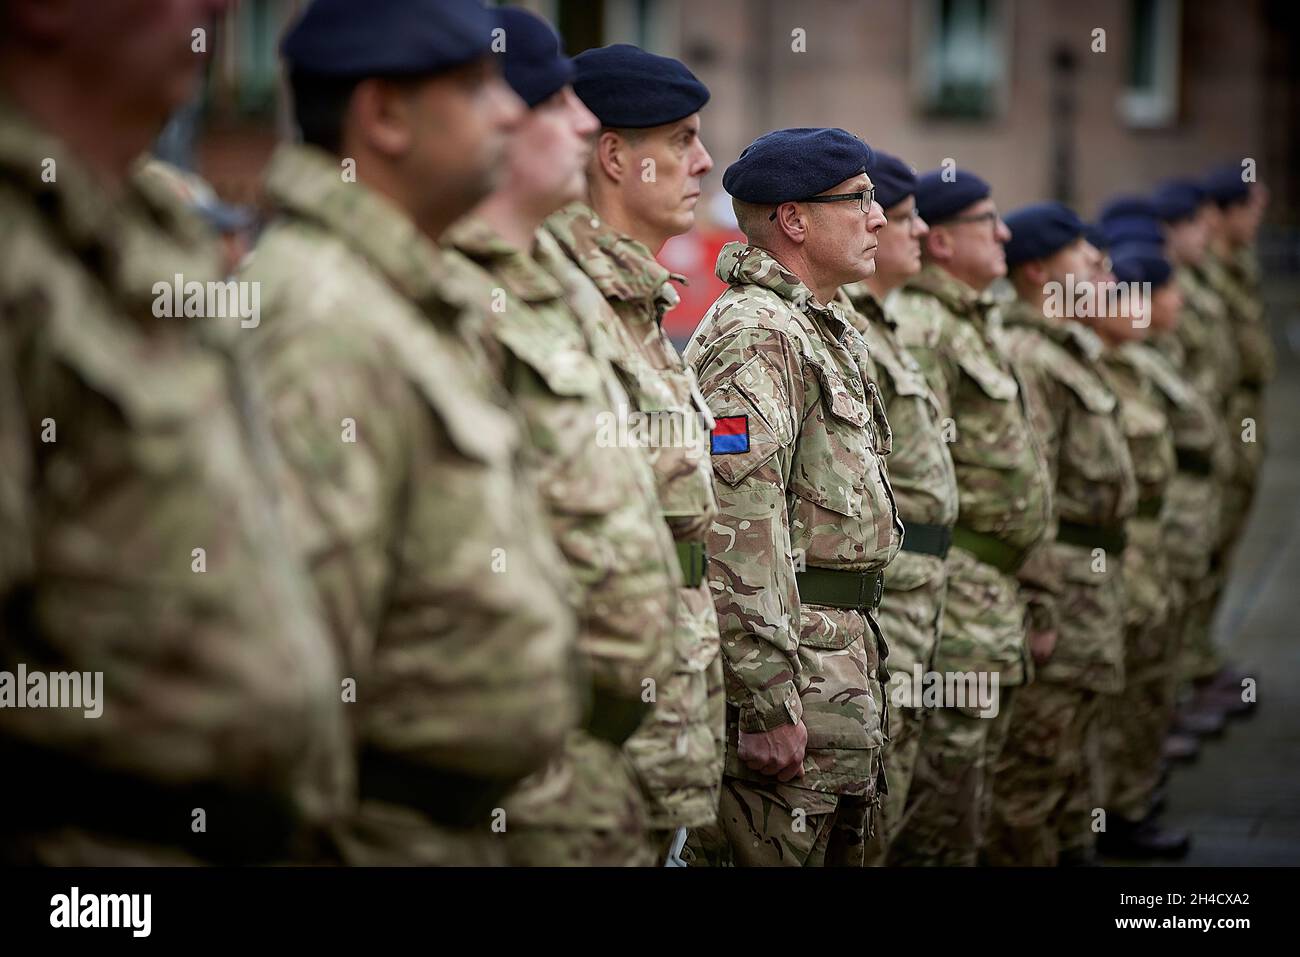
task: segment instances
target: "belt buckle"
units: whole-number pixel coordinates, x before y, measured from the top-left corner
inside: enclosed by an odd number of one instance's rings
[[[875,575],[874,590],[872,604],[872,611],[877,610],[880,606],[883,600],[884,572],[877,572]]]

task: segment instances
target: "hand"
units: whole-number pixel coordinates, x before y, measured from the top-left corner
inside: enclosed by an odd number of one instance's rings
[[[1036,631],[1030,630],[1028,637],[1029,646],[1034,662],[1040,666],[1046,663],[1052,656],[1057,640],[1057,631],[1053,630]]]
[[[781,726],[770,731],[753,733],[739,732],[738,754],[742,762],[751,769],[767,775],[775,776],[783,783],[803,776],[802,764],[808,739],[806,727],[801,720],[794,724]]]

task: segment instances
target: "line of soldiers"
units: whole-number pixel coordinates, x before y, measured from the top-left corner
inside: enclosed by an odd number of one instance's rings
[[[189,32],[225,0],[139,5],[130,25],[95,3],[64,20],[30,0],[0,1],[0,523],[0,670],[103,672],[104,712],[0,708],[0,751],[17,780],[0,850],[6,860],[51,863],[267,862],[515,865],[1059,863],[1091,855],[1098,808],[1111,810],[1106,834],[1149,845],[1162,745],[1181,677],[1203,682],[1209,703],[1227,707],[1207,630],[1260,463],[1227,434],[1238,416],[1255,420],[1270,366],[1251,251],[1262,191],[1219,175],[1206,196],[1189,183],[1113,206],[1102,219],[1116,278],[1153,285],[1154,300],[1082,322],[1048,317],[1050,284],[1106,279],[1103,257],[1071,211],[1049,203],[1000,218],[984,180],[960,168],[921,175],[841,129],[776,130],[749,146],[723,176],[746,240],[723,248],[716,272],[728,285],[680,356],[661,327],[678,294],[654,252],[690,227],[711,159],[699,136],[709,92],[681,62],[620,44],[565,58],[553,28],[531,13],[464,0],[314,0],[282,43],[301,142],[279,148],[266,177],[275,216],[234,277],[261,290],[259,321],[155,318],[158,283],[223,279],[213,244],[167,174],[137,158],[193,85]],[[918,691],[921,671],[992,680],[993,700],[931,707]],[[1009,268],[1016,301],[1001,304],[987,291]],[[99,42],[129,25],[132,43]]]

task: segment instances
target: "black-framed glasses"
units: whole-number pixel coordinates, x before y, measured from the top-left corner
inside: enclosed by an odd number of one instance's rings
[[[857,201],[861,212],[867,213],[875,200],[876,187],[872,186],[862,191],[850,193],[823,195],[816,196],[802,200],[799,202],[816,203],[829,203],[834,202]],[[775,208],[769,217],[769,221],[775,221],[778,212]]]

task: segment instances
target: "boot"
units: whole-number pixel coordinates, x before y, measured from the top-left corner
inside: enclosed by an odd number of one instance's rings
[[[1185,831],[1163,828],[1150,816],[1140,822],[1132,822],[1116,815],[1108,815],[1107,829],[1098,835],[1098,850],[1100,854],[1111,857],[1130,858],[1157,858],[1174,859],[1184,857],[1191,848],[1191,836]]]
[[[1162,751],[1163,757],[1170,762],[1189,762],[1195,760],[1199,753],[1199,741],[1196,736],[1173,731],[1165,739]]]

